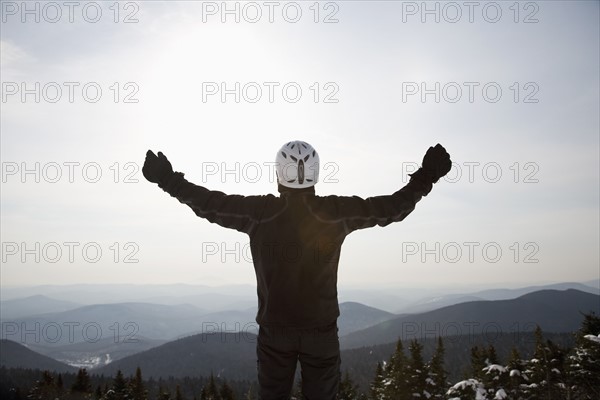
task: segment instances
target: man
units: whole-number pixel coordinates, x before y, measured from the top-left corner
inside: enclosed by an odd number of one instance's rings
[[[391,195],[366,198],[334,196],[315,196],[314,185],[318,182],[319,156],[310,144],[299,140],[284,144],[277,154],[276,163],[279,196],[270,195],[254,196],[228,195],[188,182],[180,172],[174,172],[170,163],[161,152],[156,155],[148,149],[143,170],[144,176],[194,211],[196,215],[227,228],[235,229],[248,235],[257,280],[258,310],[256,320],[259,325],[257,346],[259,395],[262,400],[278,400],[289,399],[292,388],[297,361],[301,362],[302,392],[306,400],[334,400],[337,394],[340,377],[340,357],[337,323],[339,312],[337,296],[337,272],[341,246],[346,236],[353,231],[378,225],[383,226],[402,220],[413,211],[417,202],[429,193],[435,183],[451,169],[450,156],[440,144],[429,148],[423,160],[422,168],[413,173],[408,184]]]

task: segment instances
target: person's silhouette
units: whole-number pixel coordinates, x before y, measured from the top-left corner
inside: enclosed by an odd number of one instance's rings
[[[332,400],[336,398],[340,379],[340,354],[337,327],[339,312],[337,293],[337,275],[341,246],[346,236],[355,230],[385,225],[402,220],[413,211],[417,202],[431,191],[432,185],[449,172],[451,165],[450,156],[440,144],[429,148],[423,160],[422,167],[412,174],[409,183],[391,195],[369,197],[365,199],[355,196],[317,196],[314,189],[319,173],[319,156],[312,146],[302,141],[292,141],[284,145],[277,154],[276,163],[279,196],[270,195],[252,196],[228,195],[218,191],[212,191],[187,181],[182,173],[173,171],[171,164],[161,152],[156,155],[148,149],[142,171],[146,178],[192,209],[196,215],[227,228],[235,229],[248,235],[257,280],[258,308],[256,320],[259,325],[257,348],[259,395],[262,400],[290,399],[297,362],[300,360],[303,396],[309,400]]]

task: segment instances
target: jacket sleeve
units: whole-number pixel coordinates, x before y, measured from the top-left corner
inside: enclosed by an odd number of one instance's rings
[[[211,191],[206,188],[192,183],[186,180],[183,173],[177,171],[158,184],[163,190],[191,208],[197,216],[204,218],[223,227],[233,229],[250,234],[264,207],[267,196],[254,196],[228,195],[219,191]]]
[[[421,169],[412,174],[408,184],[391,195],[375,196],[364,199],[357,196],[346,197],[336,196],[325,197],[324,209],[317,211],[319,215],[327,215],[332,219],[342,222],[345,226],[347,233],[357,230],[376,226],[386,226],[393,222],[401,221],[413,211],[417,202],[431,191],[432,187],[431,178]]]

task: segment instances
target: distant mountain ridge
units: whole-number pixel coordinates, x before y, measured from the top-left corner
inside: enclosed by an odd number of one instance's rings
[[[55,346],[71,344],[79,342],[93,342],[107,338],[112,338],[116,341],[135,339],[138,335],[153,339],[171,339],[176,337],[182,332],[191,331],[202,328],[202,322],[198,317],[204,314],[203,310],[190,305],[171,306],[143,303],[120,303],[116,304],[99,304],[83,306],[69,311],[44,314],[17,319],[2,320],[3,326],[11,326],[11,330],[3,330],[3,339],[15,340],[26,343],[43,343],[50,346]],[[34,330],[38,335],[27,335],[23,338],[23,327],[28,330]]]
[[[216,376],[227,379],[236,380],[248,379],[256,374],[256,335],[246,332],[237,333],[219,332],[211,334],[204,333],[176,340],[114,362],[98,369],[92,371],[97,374],[114,375],[119,368],[126,375],[133,375],[138,365],[142,370],[145,377],[164,377],[168,370],[168,376],[180,377],[191,376],[208,376],[212,373]]]
[[[57,300],[74,302],[84,305],[119,303],[148,303],[170,305],[190,304],[210,312],[256,306],[256,288],[252,285],[231,285],[219,287],[214,287],[203,285],[177,284],[154,284],[146,285],[124,284],[83,284],[79,285],[45,285],[30,287],[3,287],[0,292],[1,302],[13,300],[36,295],[43,295]]]
[[[581,282],[585,285],[600,289],[600,278],[596,279],[594,279],[589,281],[583,282]]]
[[[0,291],[0,304],[3,312],[0,318],[20,318],[31,315],[29,311],[18,313],[18,301],[26,301],[27,297],[42,295],[55,301],[61,301],[83,305],[118,303],[148,303],[168,305],[190,304],[204,310],[208,313],[233,310],[242,310],[257,306],[256,286],[252,284],[216,286],[189,284],[84,284],[80,285],[47,285],[28,287],[3,287]],[[561,283],[513,289],[491,289],[471,293],[467,291],[456,293],[456,288],[408,287],[404,286],[360,289],[342,286],[338,288],[340,303],[352,301],[397,314],[423,312],[461,302],[482,299],[491,300],[513,298],[529,292],[547,289],[563,289],[572,288],[600,295],[600,280],[592,280],[581,283]],[[35,314],[64,311],[65,309],[49,309],[43,308],[52,303],[49,301],[44,304],[38,301],[39,309]],[[11,307],[3,307],[7,302],[15,301]]]
[[[0,365],[9,368],[24,368],[46,370],[61,372],[75,372],[76,368],[70,366],[48,357],[35,352],[29,349],[23,345],[13,341],[7,340],[0,340]]]
[[[534,330],[537,323],[546,332],[570,332],[578,329],[581,322],[581,313],[595,312],[600,315],[600,296],[571,289],[565,291],[551,290],[544,290],[527,294],[515,299],[490,301],[478,301],[462,303],[419,314],[410,315],[389,320],[369,328],[355,332],[340,338],[341,347],[346,349],[394,342],[400,337],[404,339],[430,337],[436,335],[458,335],[470,333],[475,334],[485,333],[491,334]]]
[[[527,294],[542,290],[560,290],[575,289],[584,292],[600,295],[600,288],[576,282],[566,282],[555,284],[523,287],[515,289],[489,289],[471,293],[453,294],[425,298],[398,309],[395,313],[420,313],[440,308],[451,305],[458,304],[470,301],[491,300],[504,300],[516,298]]]
[[[390,319],[398,317],[397,315],[375,308],[367,306],[363,304],[355,302],[344,302],[339,305],[340,309],[340,316],[338,319],[338,323],[339,335],[344,335],[360,329],[364,329]]]
[[[17,318],[55,312],[62,312],[81,307],[81,304],[69,301],[59,300],[42,295],[34,295],[28,297],[8,300],[0,302],[0,319]]]
[[[37,325],[38,336],[25,335],[32,344],[41,342],[49,346],[66,345],[84,341],[93,342],[97,340],[113,338],[117,341],[129,340],[140,336],[155,340],[171,340],[184,336],[218,330],[228,331],[245,329],[257,333],[258,326],[255,321],[256,307],[242,310],[229,310],[210,313],[191,305],[168,305],[144,303],[108,303],[82,306],[69,311],[49,313],[1,321],[11,325],[15,329],[3,331],[3,338],[18,340],[21,336],[20,328],[34,329]],[[363,329],[388,319],[396,317],[396,315],[354,302],[340,303],[341,315],[338,321],[341,334],[347,334],[354,330]],[[45,327],[51,327],[52,338],[44,338]],[[59,336],[55,341],[54,336]]]

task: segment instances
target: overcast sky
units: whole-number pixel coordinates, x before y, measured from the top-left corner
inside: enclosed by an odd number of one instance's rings
[[[598,1],[478,2],[420,2],[371,1],[299,2],[228,2],[228,12],[217,2],[79,2],[74,6],[42,2],[2,2],[1,34],[2,286],[90,283],[189,283],[215,285],[255,282],[246,235],[208,223],[143,178],[141,170],[146,149],[161,150],[190,181],[231,194],[277,194],[271,164],[279,147],[290,139],[309,141],[320,153],[322,170],[316,193],[367,196],[390,194],[404,185],[430,145],[444,144],[455,166],[404,222],[352,233],[343,245],[338,282],[347,286],[495,287],[599,279],[599,5]]]

